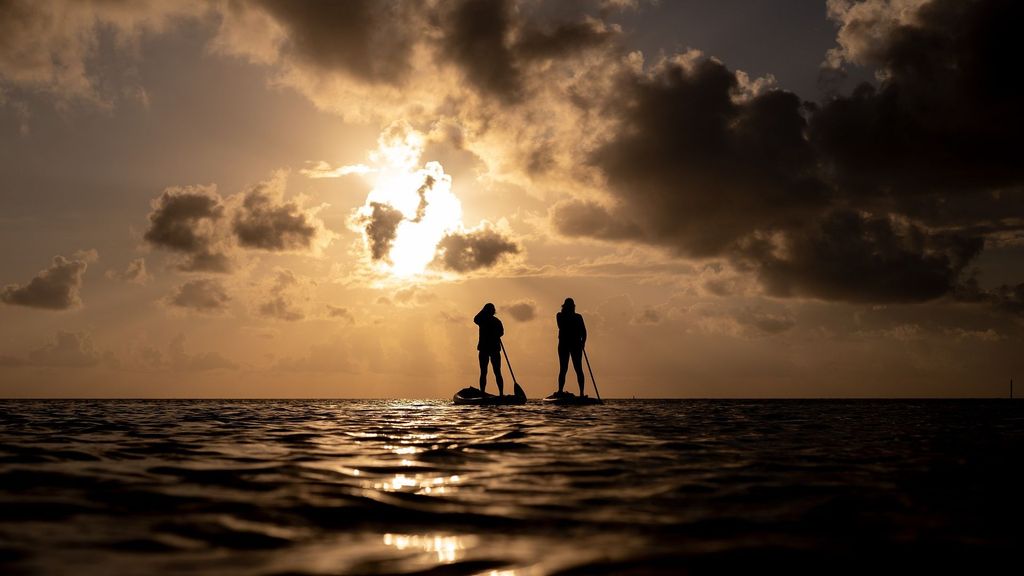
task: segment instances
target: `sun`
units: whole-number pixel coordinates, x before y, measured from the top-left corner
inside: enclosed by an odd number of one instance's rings
[[[418,166],[424,145],[424,137],[404,123],[390,126],[381,136],[376,151],[369,156],[376,167],[373,171],[374,184],[363,205],[354,213],[353,224],[363,235],[365,244],[376,268],[395,277],[407,278],[423,274],[434,259],[438,245],[447,234],[457,231],[462,228],[462,204],[452,191],[452,180],[439,162],[431,161]]]

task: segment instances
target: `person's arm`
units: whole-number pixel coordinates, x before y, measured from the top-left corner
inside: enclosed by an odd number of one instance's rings
[[[499,319],[495,318],[496,326],[496,332],[499,339],[504,335],[504,331],[502,322]]]
[[[477,313],[473,320],[475,324],[480,325],[483,320],[485,313],[486,312],[482,309],[481,311]]]
[[[581,340],[581,345],[584,347],[587,339],[587,333],[585,324],[582,315],[578,315],[579,319],[580,330]]]

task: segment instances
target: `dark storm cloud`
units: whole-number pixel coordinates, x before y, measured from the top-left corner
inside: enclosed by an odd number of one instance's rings
[[[517,244],[497,231],[489,228],[483,228],[479,230],[447,234],[438,244],[435,264],[445,269],[457,272],[467,272],[493,266],[504,256],[518,253],[520,249]]]
[[[604,206],[595,202],[585,200],[573,199],[556,204],[551,211],[550,218],[556,229],[563,234],[571,236],[589,236],[608,240],[635,239],[643,237],[643,230],[636,224],[627,220],[625,216],[619,213],[614,213]]]
[[[370,244],[371,256],[375,261],[388,259],[392,243],[395,239],[398,226],[404,218],[402,212],[388,204],[373,202],[371,214],[363,219],[367,240]]]
[[[39,273],[24,285],[10,284],[0,290],[0,301],[7,304],[53,310],[66,310],[81,305],[79,291],[82,285],[82,277],[88,267],[88,262],[96,259],[95,251],[79,252],[70,259],[60,256],[55,256],[50,266]]]
[[[1024,128],[1024,110],[1020,102],[1018,74],[1022,53],[1019,42],[1019,23],[1024,20],[1024,3],[1012,0],[935,0],[922,6],[913,21],[896,26],[886,37],[876,41],[861,60],[884,71],[886,78],[878,87],[862,84],[850,96],[831,99],[812,118],[810,135],[846,192],[860,194],[914,196],[922,209],[945,200],[944,193],[969,194],[1022,184],[1024,180],[1024,164],[1020,160],[1020,136]],[[985,202],[983,193],[975,201]]]
[[[518,102],[524,95],[523,78],[529,65],[535,61],[561,58],[586,49],[607,44],[616,34],[598,21],[567,22],[551,26],[540,23],[524,23],[515,13],[515,4],[506,0],[463,0],[453,3],[450,12],[440,16],[444,20],[443,55],[458,65],[471,85],[484,94],[497,98],[506,104]]]
[[[531,300],[522,300],[505,305],[504,308],[516,321],[525,322],[532,320],[536,317],[536,303]]]
[[[233,231],[241,247],[274,251],[306,249],[311,247],[318,234],[318,228],[309,216],[295,203],[282,201],[280,189],[276,188],[280,181],[273,179],[256,186],[244,194],[241,206],[235,216],[233,224]]]
[[[188,281],[178,286],[168,298],[167,302],[173,306],[208,313],[218,313],[226,310],[230,299],[222,283],[218,280],[205,278]]]
[[[591,161],[606,173],[611,190],[622,200],[622,211],[613,218],[591,204],[564,205],[556,214],[555,224],[564,232],[591,227],[590,233],[634,234],[637,239],[672,247],[683,255],[701,257],[716,256],[755,229],[778,227],[810,214],[825,201],[823,184],[815,177],[815,154],[804,136],[806,125],[797,96],[786,92],[770,92],[743,102],[734,98],[739,88],[736,76],[717,61],[704,60],[687,69],[683,64],[668,64],[652,77],[630,76],[622,80],[621,100],[615,103],[624,123],[616,137],[595,152]]]
[[[952,292],[958,284],[961,274],[970,261],[979,254],[983,246],[982,238],[930,233],[918,226],[907,223],[896,225],[890,218],[868,217],[848,211],[836,211],[805,227],[787,231],[785,248],[779,256],[764,244],[752,250],[764,252],[747,254],[759,264],[759,275],[768,293],[778,296],[810,296],[834,300],[872,302],[907,302],[933,299]]]
[[[448,26],[443,43],[446,56],[460,66],[469,82],[480,90],[508,102],[516,101],[520,96],[520,72],[507,45],[512,19],[510,3],[504,0],[467,0],[457,3],[449,16]]]
[[[422,8],[418,4],[386,0],[351,0],[344,2],[324,2],[317,0],[263,0],[259,2],[288,30],[285,51],[301,61],[315,66],[323,71],[343,71],[365,81],[374,82],[396,83],[408,72],[414,39],[412,33],[419,32]]]
[[[738,268],[755,273],[769,294],[861,302],[904,302],[928,300],[957,293],[990,235],[1021,231],[1024,217],[1024,163],[1020,162],[1019,141],[1024,125],[1014,71],[1020,58],[1014,23],[1022,21],[1024,6],[1020,2],[935,0],[871,45],[867,63],[879,67],[884,78],[877,87],[866,85],[815,107],[782,90],[746,95],[737,75],[715,60],[666,62],[647,72],[623,73],[618,93],[603,108],[621,123],[611,138],[591,155],[590,162],[605,174],[614,202],[611,207],[580,200],[560,203],[549,214],[555,229],[566,235],[631,240],[664,246],[689,257],[730,257]],[[879,28],[866,26],[861,29],[870,40]]]
[[[144,235],[144,240],[154,246],[184,255],[186,259],[179,266],[180,270],[193,271],[226,272],[230,270],[230,262],[227,256],[217,248],[215,234],[219,221],[224,215],[225,208],[219,195],[211,189],[200,187],[168,188],[152,203],[153,210],[149,215],[150,226]]]

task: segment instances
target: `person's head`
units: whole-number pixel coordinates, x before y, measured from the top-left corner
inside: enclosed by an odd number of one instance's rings
[[[486,303],[483,309],[485,313],[492,316],[496,314],[496,308],[494,304],[492,303]]]
[[[575,301],[571,298],[566,298],[562,306],[562,310],[565,311],[571,312],[575,311]]]

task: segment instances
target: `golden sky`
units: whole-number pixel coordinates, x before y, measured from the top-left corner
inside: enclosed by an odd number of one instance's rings
[[[1014,93],[1013,23],[1023,8],[1007,1],[902,0],[679,3],[614,0],[568,3],[536,0],[324,3],[311,1],[77,2],[13,0],[0,7],[0,397],[446,397],[477,380],[475,314],[486,301],[496,304],[515,373],[531,398],[551,393],[557,373],[555,312],[570,295],[589,326],[588,351],[603,397],[1001,396],[1020,369],[1024,302],[1024,168],[1017,152],[1024,118]]]

